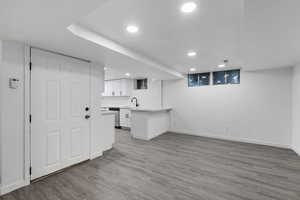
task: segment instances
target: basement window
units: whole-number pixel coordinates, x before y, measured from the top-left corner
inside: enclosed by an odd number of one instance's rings
[[[136,79],[135,82],[134,87],[136,90],[147,89],[148,89],[148,79]]]
[[[213,84],[215,85],[232,84],[240,84],[240,71],[239,69],[237,70],[233,70],[221,71],[213,72]]]
[[[188,87],[196,87],[201,86],[210,85],[210,73],[197,73],[193,74],[188,74],[188,78],[187,76],[188,82]]]

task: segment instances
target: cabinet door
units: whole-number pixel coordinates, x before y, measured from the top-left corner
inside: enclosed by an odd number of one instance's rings
[[[113,96],[113,94],[112,81],[105,81],[105,90],[104,95],[107,96]]]
[[[108,88],[109,83],[110,82],[106,81],[104,83],[104,89],[103,96],[109,96],[109,86]]]
[[[120,112],[120,126],[123,127],[127,127],[126,112],[127,109],[122,109],[121,107]]]
[[[111,96],[121,96],[120,93],[121,95],[120,89],[121,85],[120,87],[120,80],[112,80],[111,83],[112,92],[111,90]]]
[[[129,79],[122,79],[121,82],[121,93],[122,95],[120,96],[131,96],[131,94],[133,87],[133,81]]]
[[[127,128],[128,126],[130,129],[131,125],[131,111],[129,108],[125,116],[127,124]]]
[[[125,127],[130,127],[130,115],[131,113],[129,109],[121,108],[120,111],[120,126]]]

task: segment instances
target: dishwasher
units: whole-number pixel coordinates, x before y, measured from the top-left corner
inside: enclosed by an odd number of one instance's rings
[[[121,128],[120,123],[120,108],[118,107],[109,107],[109,111],[111,111],[115,112],[115,128],[120,129]]]

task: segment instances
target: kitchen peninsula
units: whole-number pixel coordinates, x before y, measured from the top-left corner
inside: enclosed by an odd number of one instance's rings
[[[170,114],[171,108],[132,108],[131,111],[131,135],[135,138],[145,140],[150,140],[168,131],[168,130],[170,126]]]

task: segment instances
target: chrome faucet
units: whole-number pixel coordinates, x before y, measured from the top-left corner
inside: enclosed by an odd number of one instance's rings
[[[135,97],[134,96],[131,100],[132,104],[133,103],[135,99],[135,106],[138,107],[139,106],[138,101],[139,100]]]

